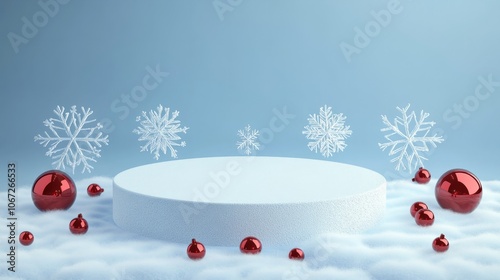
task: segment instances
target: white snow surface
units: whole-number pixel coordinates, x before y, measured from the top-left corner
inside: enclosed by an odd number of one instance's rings
[[[185,244],[170,243],[143,237],[124,231],[114,224],[112,218],[112,178],[97,177],[77,182],[78,196],[73,206],[67,211],[40,212],[33,204],[28,186],[17,189],[17,234],[25,230],[31,231],[36,238],[31,246],[17,246],[17,255],[16,273],[8,272],[6,261],[8,232],[6,226],[1,227],[0,234],[3,238],[0,248],[3,256],[0,266],[0,279],[238,279],[474,279],[497,279],[500,274],[500,181],[483,182],[483,198],[479,207],[471,214],[460,214],[439,208],[434,196],[435,179],[425,186],[406,181],[388,182],[386,214],[380,224],[362,234],[330,234],[313,238],[295,246],[304,249],[306,258],[303,262],[288,260],[289,248],[268,247],[264,243],[262,252],[257,255],[245,255],[239,252],[238,243],[231,247],[217,247],[207,246],[205,259],[193,261],[186,256],[186,248],[193,236],[186,236]],[[422,200],[434,211],[436,219],[433,225],[425,228],[417,226],[409,212],[411,203]],[[84,235],[72,235],[68,228],[69,221],[77,215],[81,212],[89,223],[89,231]],[[451,245],[446,253],[437,253],[432,250],[431,243],[441,232],[445,234]],[[99,183],[106,191],[99,197],[89,197],[86,193],[86,187],[91,183]],[[6,191],[1,191],[2,209],[6,209]],[[1,217],[6,225],[5,211],[1,210]]]

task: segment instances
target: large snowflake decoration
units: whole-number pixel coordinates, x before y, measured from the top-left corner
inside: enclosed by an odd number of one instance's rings
[[[103,127],[99,122],[93,126],[89,126],[97,120],[93,119],[88,119],[94,112],[81,106],[81,113],[78,112],[76,106],[72,106],[69,112],[65,112],[65,107],[56,106],[58,107],[53,111],[58,117],[46,119],[43,124],[50,129],[50,133],[46,131],[43,136],[39,134],[33,138],[37,142],[46,147],[51,144],[46,154],[56,161],[52,162],[56,169],[65,169],[67,165],[72,168],[73,174],[76,167],[83,163],[82,174],[86,171],[91,172],[92,167],[90,162],[96,162],[96,158],[100,157],[100,148],[104,145],[108,144],[108,136],[99,131]]]
[[[384,136],[389,141],[385,143],[379,143],[379,147],[384,151],[390,147],[389,156],[396,156],[390,160],[396,163],[396,170],[404,169],[408,169],[409,173],[416,170],[419,167],[423,167],[423,160],[428,160],[421,154],[429,152],[429,144],[436,148],[436,143],[440,143],[445,140],[436,134],[429,136],[431,128],[436,124],[425,120],[430,115],[422,110],[418,119],[414,111],[408,114],[409,105],[403,108],[397,107],[397,110],[401,112],[401,116],[396,117],[393,124],[388,120],[387,116],[382,115],[382,119],[386,127],[381,129],[382,132],[390,132]]]
[[[238,135],[239,136],[241,140],[236,143],[238,149],[243,151],[246,155],[251,155],[253,151],[258,150],[259,150],[260,145],[257,140],[257,138],[259,135],[259,131],[255,129],[253,131],[250,126],[251,125],[247,125],[243,130],[238,130],[237,136]]]
[[[309,149],[317,153],[318,149],[324,157],[329,157],[339,151],[343,151],[347,145],[345,141],[352,133],[349,126],[345,126],[346,117],[342,113],[336,114],[332,114],[332,108],[326,105],[322,108],[321,106],[319,115],[314,114],[309,116],[308,121],[310,125],[304,126],[305,130],[301,134],[305,134],[307,139],[312,141],[308,143]]]
[[[141,116],[136,117],[136,121],[140,122],[140,126],[132,131],[134,133],[140,135],[138,141],[148,141],[145,145],[141,146],[141,152],[148,151],[153,154],[155,159],[158,160],[160,156],[160,151],[167,155],[167,150],[170,151],[170,156],[177,159],[177,150],[174,148],[177,146],[186,147],[186,141],[177,142],[182,138],[177,134],[182,133],[187,133],[188,127],[180,127],[180,121],[176,119],[179,115],[179,111],[175,111],[170,115],[170,108],[165,108],[161,105],[159,105],[156,111],[151,110],[148,115],[144,110]]]

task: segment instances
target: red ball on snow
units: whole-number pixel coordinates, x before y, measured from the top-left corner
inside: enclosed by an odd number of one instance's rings
[[[103,191],[104,193],[104,189],[102,188],[97,184],[90,184],[87,189],[87,191],[88,195],[92,197],[96,196],[100,196]]]
[[[255,237],[251,236],[244,238],[240,244],[240,250],[242,253],[251,254],[256,254],[260,253],[262,249],[262,245],[260,241]]]
[[[202,259],[205,255],[206,251],[204,246],[203,244],[198,242],[194,239],[193,238],[191,243],[187,248],[187,254],[189,258],[195,260]]]
[[[88,225],[87,221],[83,218],[82,214],[78,214],[78,217],[71,220],[71,221],[69,224],[69,228],[72,234],[85,234],[88,230]]]
[[[293,248],[289,253],[289,259],[298,260],[303,260],[305,256],[303,251],[299,248]]]
[[[27,231],[23,231],[19,236],[19,240],[22,245],[27,246],[31,245],[32,244],[34,240],[34,236],[31,232]]]
[[[431,179],[431,175],[429,171],[426,169],[422,167],[419,168],[419,169],[412,180],[414,182],[416,182],[420,184],[424,184],[428,183]]]
[[[427,209],[422,209],[418,211],[417,211],[415,215],[415,222],[420,226],[430,226],[433,224],[434,220],[434,215],[432,211]]]
[[[422,209],[428,209],[428,207],[425,203],[421,202],[414,202],[410,208],[410,213],[412,217],[415,217],[416,212],[417,212]]]
[[[468,171],[463,169],[453,169],[443,174],[438,181],[435,188],[435,194],[437,201],[442,208],[446,209],[450,209],[453,211],[461,213],[469,213],[475,210],[481,201],[482,195],[482,186],[480,180],[475,175]]]
[[[66,210],[70,208],[76,199],[77,190],[73,181],[66,173],[56,170],[51,170],[41,174],[35,181],[32,188],[32,199],[36,207],[41,211],[58,210]]]
[[[438,252],[444,252],[448,250],[449,246],[449,241],[446,239],[444,234],[441,234],[440,237],[435,238],[432,244],[433,249]]]

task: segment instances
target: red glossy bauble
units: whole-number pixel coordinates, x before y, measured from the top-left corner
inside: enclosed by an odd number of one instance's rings
[[[417,211],[415,215],[415,222],[420,226],[431,226],[434,222],[434,215],[432,211],[427,209],[422,209],[418,211]]]
[[[303,251],[299,248],[293,248],[289,253],[289,259],[296,260],[303,260],[305,256]]]
[[[469,213],[475,210],[481,201],[482,195],[482,186],[480,180],[475,175],[468,171],[463,169],[453,169],[443,174],[438,181],[435,188],[435,194],[437,201],[442,208],[451,210],[460,213]]]
[[[83,218],[82,214],[78,214],[78,217],[71,220],[71,221],[69,224],[69,228],[72,234],[85,234],[88,230],[88,225],[87,221]]]
[[[40,175],[35,181],[32,188],[32,199],[36,207],[41,211],[58,210],[67,210],[72,206],[76,198],[77,191],[73,180],[64,172],[56,170],[50,170]]]
[[[422,209],[428,209],[428,207],[425,203],[421,202],[414,202],[410,208],[410,213],[412,217],[415,217],[416,212],[417,212]]]
[[[19,240],[22,245],[27,246],[31,245],[32,244],[34,240],[34,236],[31,232],[27,231],[23,231],[19,236]]]
[[[260,241],[256,237],[250,236],[243,239],[240,244],[240,250],[242,253],[251,254],[256,254],[260,253],[262,249],[262,245]]]
[[[88,195],[92,197],[96,196],[100,196],[103,191],[104,193],[104,189],[102,188],[97,184],[90,184],[87,189],[87,191]]]
[[[419,169],[412,180],[414,182],[416,182],[420,184],[424,184],[428,183],[431,179],[431,175],[429,171],[426,169],[422,167],[419,168]]]
[[[206,251],[204,246],[203,244],[198,242],[194,239],[193,238],[191,243],[187,248],[187,254],[189,258],[195,260],[202,259],[205,255]]]
[[[448,250],[449,246],[449,241],[446,239],[444,234],[441,234],[440,237],[435,238],[432,244],[433,249],[437,252],[444,252]]]

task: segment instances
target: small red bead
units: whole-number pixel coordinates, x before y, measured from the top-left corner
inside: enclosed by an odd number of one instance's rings
[[[79,214],[77,218],[72,219],[70,223],[69,224],[69,228],[72,234],[85,234],[88,230],[88,225],[87,221],[83,218],[82,214]]]
[[[299,248],[293,248],[289,253],[289,259],[298,260],[303,260],[305,256],[303,251]]]
[[[244,238],[240,244],[240,250],[242,253],[251,254],[256,254],[260,253],[262,249],[262,245],[260,241],[255,237],[251,236]]]
[[[430,226],[433,224],[434,220],[434,215],[432,211],[427,209],[422,209],[418,211],[417,211],[415,215],[415,222],[420,226]]]
[[[205,255],[206,251],[205,248],[203,244],[198,242],[194,239],[193,238],[191,244],[188,245],[187,250],[187,254],[190,259],[197,260],[202,259]]]
[[[19,240],[22,245],[27,246],[31,245],[32,244],[34,240],[34,236],[31,232],[27,231],[23,231],[19,236]]]
[[[410,208],[410,213],[412,217],[415,217],[416,212],[417,212],[422,209],[428,209],[428,207],[425,203],[421,202],[415,202]]]
[[[422,167],[419,168],[419,169],[412,180],[414,182],[416,182],[420,184],[424,184],[428,183],[431,179],[431,175],[430,172]]]
[[[90,184],[87,189],[87,191],[88,195],[92,197],[96,196],[100,196],[103,191],[104,193],[104,189],[102,188],[97,184]]]
[[[444,252],[448,250],[449,246],[449,241],[446,239],[444,234],[441,234],[440,237],[435,238],[432,244],[433,249],[437,252]]]

